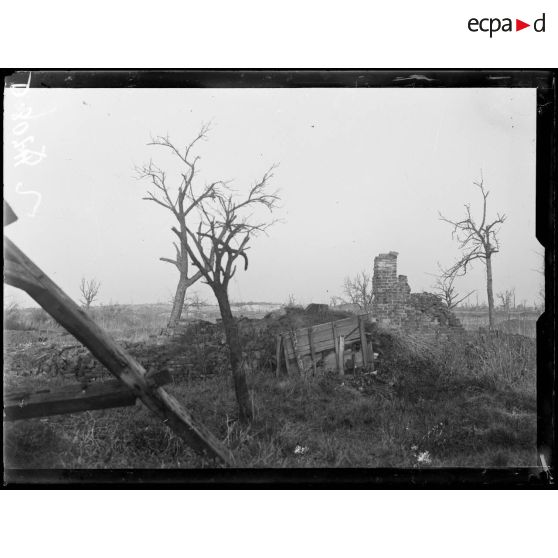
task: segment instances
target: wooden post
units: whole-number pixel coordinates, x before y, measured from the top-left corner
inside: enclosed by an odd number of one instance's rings
[[[339,375],[343,376],[344,374],[344,350],[345,340],[344,336],[339,336],[339,346],[338,365],[338,369]]]
[[[359,315],[358,318],[360,338],[362,360],[363,368],[366,368],[368,363],[367,347],[367,343],[365,329],[365,325],[364,321],[363,316]]]
[[[296,333],[292,331],[290,333],[290,339],[292,346],[294,356],[299,374],[302,375],[303,371],[303,367],[301,361],[301,359],[298,353],[297,346],[297,344]]]
[[[288,375],[292,374],[291,373],[288,351],[285,336],[283,335],[281,336],[282,340],[283,351],[284,355],[287,374]]]
[[[374,372],[375,368],[374,351],[372,340],[370,339],[368,343],[369,362],[370,370],[370,371]]]
[[[280,335],[276,335],[276,374],[277,378],[280,374],[281,366],[281,347],[282,339]]]
[[[334,346],[336,358],[337,369],[339,369],[339,351],[338,342],[337,327],[335,323],[336,322],[331,322],[332,327]]]
[[[313,326],[308,328],[309,346],[310,346],[311,358],[313,369],[313,373],[315,377],[316,374],[316,358],[314,342],[313,335],[313,330],[314,330]]]
[[[149,385],[144,368],[129,354],[113,340],[111,336],[95,323],[88,314],[71,299],[12,242],[4,236],[4,255],[5,259],[4,282],[17,288],[23,289],[58,322],[80,341],[108,370],[122,382],[189,445],[198,452],[221,460],[226,464],[233,464],[233,458],[229,451],[205,426],[200,423],[172,396],[161,387],[154,388]]]

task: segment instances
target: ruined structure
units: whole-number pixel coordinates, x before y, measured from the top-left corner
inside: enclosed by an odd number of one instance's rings
[[[393,251],[375,256],[374,263],[373,286],[373,299],[371,313],[372,319],[381,325],[411,333],[416,333],[430,335],[438,335],[448,333],[462,327],[459,321],[452,312],[447,309],[438,296],[430,293],[412,293],[406,275],[397,275],[397,252]]]

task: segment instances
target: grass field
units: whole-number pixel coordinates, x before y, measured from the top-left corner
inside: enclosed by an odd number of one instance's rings
[[[536,323],[541,313],[534,310],[516,311],[506,312],[502,310],[496,310],[495,315],[495,325],[496,329],[509,333],[523,335],[532,338],[536,338]],[[487,310],[469,310],[458,308],[453,311],[466,329],[473,331],[488,327],[488,315]]]
[[[229,373],[220,365],[174,371],[168,390],[186,405],[232,452],[239,467],[496,467],[536,465],[536,367],[535,340],[523,336],[503,334],[497,336],[469,332],[431,346],[385,332],[377,374],[335,375],[330,373],[316,378],[278,377],[267,367],[253,370],[248,378],[255,419],[248,428],[236,422],[236,405]],[[183,468],[215,466],[199,457],[139,403],[131,407],[4,423],[4,465],[9,468]],[[24,329],[5,331],[4,384],[8,387],[51,387],[71,381],[65,368],[39,367],[41,355],[54,355],[65,346],[77,343],[53,324],[29,321]],[[146,321],[149,309],[121,310],[97,317],[145,366],[171,358],[170,348],[155,337],[166,320],[161,308],[151,309],[152,316]],[[75,348],[56,357],[62,362]]]

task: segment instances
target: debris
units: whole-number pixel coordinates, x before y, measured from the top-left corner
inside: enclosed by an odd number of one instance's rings
[[[304,446],[298,445],[297,445],[294,450],[294,453],[298,455],[303,455],[308,452],[309,448]]]

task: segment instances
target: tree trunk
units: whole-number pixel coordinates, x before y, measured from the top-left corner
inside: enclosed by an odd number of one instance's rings
[[[486,265],[487,287],[488,308],[489,318],[489,329],[492,330],[494,326],[494,305],[492,271],[491,260],[491,256],[489,253],[486,258]]]
[[[238,326],[232,314],[227,291],[224,285],[212,286],[218,302],[225,332],[233,378],[236,397],[239,408],[239,418],[242,423],[246,423],[252,420],[252,411],[242,356],[242,347],[240,341]]]
[[[168,324],[168,328],[173,328],[177,326],[182,314],[182,312],[184,305],[186,294],[187,289],[189,285],[189,281],[185,275],[181,273],[173,303],[172,309]]]

